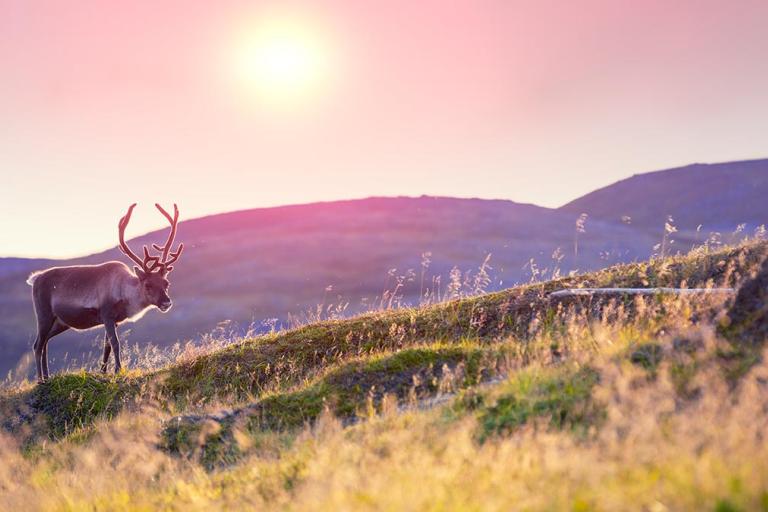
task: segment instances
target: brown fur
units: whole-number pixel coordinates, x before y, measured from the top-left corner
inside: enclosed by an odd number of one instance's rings
[[[175,238],[179,213],[176,204],[173,217],[159,205],[155,205],[172,226],[166,243],[162,246],[152,245],[161,255],[151,256],[147,247],[143,248],[144,258],[139,258],[125,243],[124,234],[134,208],[135,202],[119,221],[119,246],[122,252],[137,264],[132,272],[124,263],[112,261],[97,265],[83,265],[52,268],[32,274],[26,282],[31,285],[38,332],[34,347],[38,382],[43,382],[49,378],[47,346],[51,338],[69,329],[83,330],[103,325],[105,329],[104,349],[101,370],[106,372],[110,352],[114,352],[116,374],[121,370],[120,347],[116,329],[121,322],[138,320],[150,307],[156,307],[163,312],[168,311],[172,304],[167,292],[169,283],[166,277],[184,249],[181,243],[175,252],[170,250]]]
[[[32,293],[37,320],[38,334],[34,347],[39,382],[48,379],[47,345],[52,337],[69,329],[82,330],[104,325],[105,331],[104,355],[101,370],[106,371],[109,354],[114,351],[116,373],[121,369],[119,342],[115,328],[122,322],[138,320],[150,307],[156,307],[164,312],[170,309],[172,303],[167,293],[168,281],[161,272],[146,273],[136,267],[134,274],[124,263],[112,261],[98,265],[88,265],[52,268],[33,274],[28,282],[32,285]]]

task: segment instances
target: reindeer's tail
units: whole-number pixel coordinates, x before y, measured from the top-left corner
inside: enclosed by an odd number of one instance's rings
[[[38,271],[31,273],[26,282],[28,285],[33,286],[33,285],[35,281],[43,271]]]

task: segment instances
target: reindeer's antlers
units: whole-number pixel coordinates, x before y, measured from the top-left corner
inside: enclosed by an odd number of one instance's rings
[[[171,265],[176,262],[183,251],[184,246],[181,242],[175,252],[171,252],[171,248],[176,236],[179,213],[178,206],[174,203],[174,213],[173,217],[161,206],[157,203],[155,203],[156,208],[164,215],[171,225],[171,230],[165,244],[161,247],[153,243],[153,248],[162,253],[158,266],[161,268],[161,272],[166,273],[170,272],[173,268]]]
[[[125,230],[130,220],[133,210],[137,203],[133,203],[129,207],[126,214],[121,218],[118,224],[119,232],[119,247],[122,252],[146,271],[147,267],[148,261],[143,261],[129,248],[124,239]]]
[[[150,255],[146,244],[143,248],[143,260],[136,255],[128,246],[124,240],[125,230],[129,222],[136,202],[129,206],[127,213],[120,220],[118,225],[119,231],[119,247],[122,252],[141,267],[143,271],[148,273],[159,269],[161,273],[165,274],[169,272],[174,268],[171,265],[177,261],[184,248],[183,243],[179,245],[175,252],[171,252],[171,247],[175,238],[176,234],[179,213],[177,205],[174,203],[174,216],[172,217],[157,202],[155,205],[171,224],[171,231],[168,238],[163,246],[152,244],[153,248],[161,253],[161,256],[154,256]]]

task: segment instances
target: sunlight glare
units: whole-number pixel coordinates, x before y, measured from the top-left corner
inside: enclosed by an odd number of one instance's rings
[[[235,46],[233,67],[236,80],[239,86],[248,96],[252,96],[259,101],[271,105],[294,105],[318,96],[326,85],[330,75],[330,50],[328,41],[319,30],[297,20],[270,20],[244,30]]]

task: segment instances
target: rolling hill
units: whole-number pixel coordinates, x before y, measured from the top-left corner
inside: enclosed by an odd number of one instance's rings
[[[768,223],[768,159],[761,159],[713,164],[694,164],[683,167],[636,175],[585,195],[563,206],[558,210],[573,213],[588,212],[592,218],[619,223],[624,215],[630,217],[632,225],[649,233],[662,232],[667,216],[672,216],[677,227],[682,231],[688,232],[695,231],[700,224],[704,233],[714,232],[729,233],[744,222],[751,228]]]
[[[188,248],[172,276],[173,311],[164,316],[153,310],[140,322],[120,329],[129,344],[152,342],[164,347],[178,340],[193,339],[230,320],[226,328],[242,332],[252,323],[257,330],[269,328],[261,323],[269,318],[285,325],[291,315],[313,319],[331,316],[327,309],[348,303],[346,314],[379,307],[383,293],[397,292],[394,304],[419,304],[421,295],[431,294],[430,301],[446,295],[452,268],[462,271],[462,291],[471,292],[482,261],[491,253],[487,291],[530,280],[532,257],[540,277],[551,277],[555,266],[563,273],[573,269],[587,270],[648,257],[659,240],[665,216],[672,213],[679,225],[709,223],[715,227],[768,221],[768,205],[755,199],[768,193],[768,160],[705,166],[693,166],[634,177],[592,193],[561,208],[551,209],[508,201],[427,197],[375,198],[238,211],[180,222],[179,237]],[[0,259],[0,371],[4,374],[22,362],[21,373],[28,371],[28,356],[34,336],[34,320],[26,277],[29,272],[53,265],[100,262],[123,257],[113,250],[68,261]],[[52,367],[66,365],[64,358],[80,357],[99,343],[99,331],[66,333],[56,338],[51,346]],[[575,220],[582,211],[589,214],[585,233],[578,234],[578,255],[574,251]],[[129,242],[135,246],[163,238],[163,232],[153,232]],[[680,232],[679,250],[687,250],[696,238]],[[431,252],[422,280],[422,253]],[[621,214],[634,218],[630,225],[621,222]],[[735,183],[724,186],[729,176]],[[561,256],[551,257],[558,248]]]
[[[418,303],[420,291],[433,289],[433,276],[441,276],[441,293],[448,285],[448,275],[453,267],[472,272],[492,253],[489,290],[527,279],[528,269],[522,268],[533,257],[541,267],[552,267],[551,253],[557,248],[572,252],[574,220],[570,214],[534,206],[502,201],[422,197],[418,198],[381,198],[248,210],[180,222],[178,237],[188,248],[173,273],[171,293],[175,306],[168,316],[152,311],[138,323],[131,325],[130,340],[150,341],[162,345],[198,336],[225,320],[236,322],[235,329],[245,329],[251,323],[273,318],[286,322],[289,314],[299,315],[323,302],[326,306],[349,302],[348,314],[371,308],[386,290],[394,291],[398,278],[404,281],[397,293],[403,303]],[[32,345],[34,321],[25,276],[31,271],[54,264],[94,263],[123,257],[115,250],[78,259],[59,262],[42,261],[18,262],[0,272],[0,288],[3,292],[0,304],[0,369],[6,373]],[[649,238],[636,238],[626,226],[597,222],[582,236],[579,266],[592,269],[628,257],[643,256],[654,242]],[[90,349],[99,333],[66,333],[56,338],[52,346],[60,365],[63,351],[73,355]],[[128,242],[137,247],[164,236],[158,231]],[[422,288],[421,271],[422,253],[432,252]],[[568,253],[560,264],[564,272],[574,266],[572,253]]]
[[[424,307],[375,312],[207,347],[157,367],[108,375],[80,371],[55,374],[47,383],[0,387],[1,508],[11,510],[21,504],[35,510],[215,510],[219,509],[308,510],[455,509],[480,503],[492,509],[571,510],[653,509],[693,510],[763,510],[766,502],[768,451],[764,438],[768,415],[765,291],[767,243],[751,243],[624,265]],[[661,292],[652,297],[557,297],[553,291],[577,287],[676,287],[737,287],[736,296],[708,293],[678,296]]]

